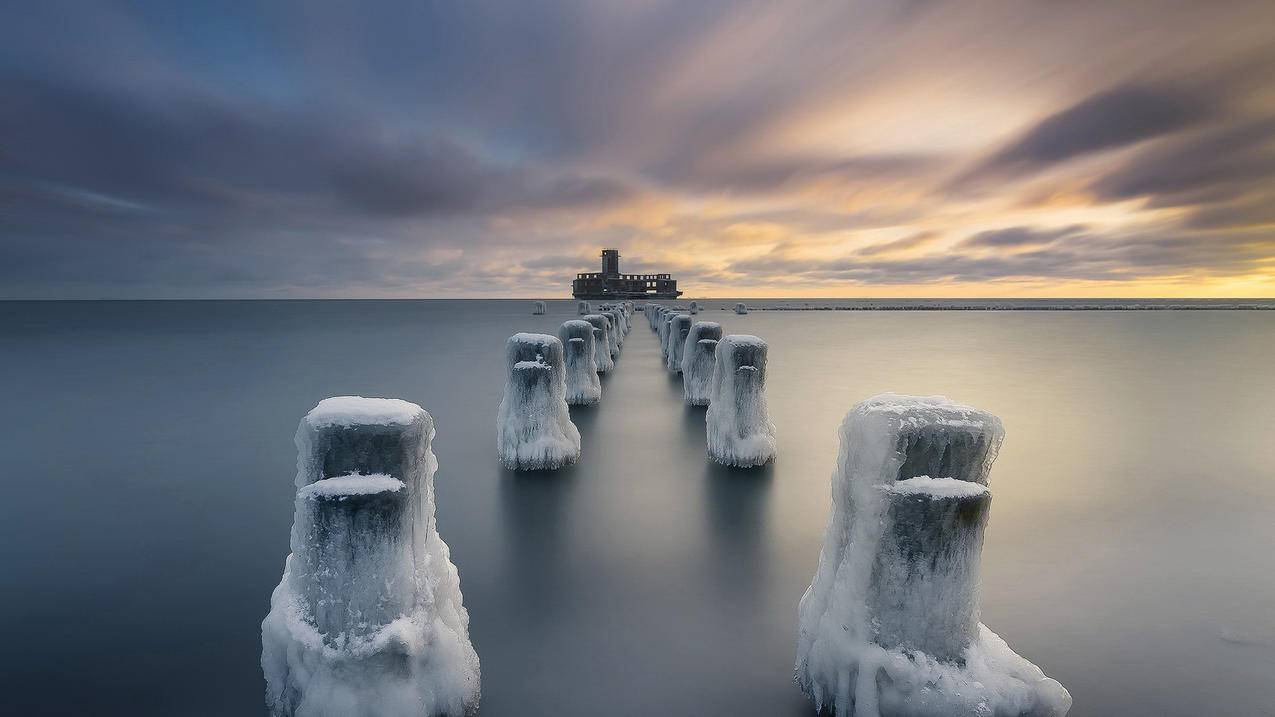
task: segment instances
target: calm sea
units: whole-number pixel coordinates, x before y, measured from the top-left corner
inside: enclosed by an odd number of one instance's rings
[[[660,364],[658,342],[639,315],[599,407],[571,411],[585,442],[581,464],[553,475],[517,475],[498,467],[493,425],[503,386],[503,340],[514,331],[551,331],[574,314],[574,302],[551,302],[549,316],[531,316],[528,301],[0,303],[0,439],[4,491],[0,503],[0,599],[5,617],[0,662],[4,714],[252,715],[264,713],[259,627],[289,548],[297,421],[322,397],[345,394],[400,397],[422,404],[436,418],[438,525],[458,567],[483,675],[482,715],[809,715],[810,707],[791,682],[797,603],[815,570],[827,515],[839,420],[854,403],[879,392],[940,393],[1001,415],[1008,435],[992,474],[993,504],[983,563],[983,622],[1072,691],[1075,717],[1275,715],[1275,314],[1263,311],[1084,311],[724,312],[716,301],[701,315],[733,332],[759,334],[772,345],[768,395],[779,434],[780,460],[760,473],[716,469],[704,457],[703,411],[682,407],[680,384]]]

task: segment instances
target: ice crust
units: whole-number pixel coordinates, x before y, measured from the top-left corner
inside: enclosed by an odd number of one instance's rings
[[[1015,652],[978,621],[978,584],[981,549],[991,498],[987,479],[1004,435],[996,416],[940,397],[916,397],[882,394],[853,407],[841,425],[839,461],[832,480],[832,509],[816,575],[800,604],[795,678],[818,709],[856,717],[1063,717],[1072,701],[1065,689]]]
[[[768,346],[761,338],[749,335],[726,335],[717,344],[710,386],[710,400],[706,416],[707,449],[711,459],[728,466],[745,467],[762,466],[776,457],[775,425],[770,421],[765,394],[765,383]]]
[[[690,405],[705,406],[710,404],[713,368],[715,364],[716,347],[722,335],[722,329],[720,323],[700,321],[692,325],[685,341],[681,363],[685,402]]]
[[[595,361],[594,326],[588,322],[577,318],[563,323],[558,330],[558,338],[563,343],[564,349],[566,376],[566,400],[569,405],[588,405],[597,404],[601,399],[601,386]]]
[[[566,372],[562,342],[556,337],[545,334],[520,333],[508,338],[506,345],[508,372],[504,395],[498,409],[497,428],[497,449],[501,463],[508,468],[519,470],[537,470],[556,469],[575,462],[579,457],[581,449],[580,434],[570,418],[566,398]]]
[[[624,324],[621,311],[614,309],[609,309],[600,313],[611,321],[609,340],[609,346],[611,353],[613,359],[617,359],[623,346],[624,334]]]
[[[741,315],[748,313],[748,308],[746,304],[742,303],[736,303],[734,307],[734,313]]]
[[[611,340],[610,335],[610,321],[607,317],[600,314],[588,314],[581,318],[594,326],[595,364],[598,374],[607,373],[613,370],[615,365],[610,349]]]
[[[669,331],[669,349],[667,353],[666,366],[669,371],[681,374],[682,368],[682,357],[693,320],[689,314],[678,314],[672,320]]]
[[[542,315],[546,314],[547,310],[546,302],[542,301],[534,301],[532,308],[532,315]]]
[[[578,315],[586,315],[592,313],[592,310],[589,301],[579,301],[577,305],[577,309]]]
[[[281,581],[272,594],[270,611],[262,624],[262,666],[266,682],[266,703],[270,715],[307,717],[457,715],[473,714],[479,707],[480,663],[468,637],[468,615],[464,607],[457,572],[436,527],[433,483],[436,461],[430,445],[434,434],[433,420],[422,408],[404,401],[343,396],[322,402],[300,422],[296,438],[298,450],[297,492],[291,546]]]

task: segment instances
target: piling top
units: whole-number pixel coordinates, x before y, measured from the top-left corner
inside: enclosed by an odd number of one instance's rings
[[[914,479],[951,479],[987,485],[991,468],[1005,435],[1000,419],[991,413],[938,396],[911,396],[887,393],[875,396],[855,406],[847,415],[841,427],[842,454],[848,457],[853,454],[856,461],[881,461],[875,469],[853,472],[873,484],[904,483]],[[912,486],[935,488],[942,486],[919,481]]]
[[[942,395],[918,396],[883,393],[863,401],[852,410],[854,414],[878,416],[897,423],[900,427],[942,427],[972,429],[977,431],[1002,432],[1001,421],[997,416],[986,411],[953,401]]]
[[[347,427],[361,425],[409,425],[418,420],[425,412],[423,408],[414,403],[399,399],[379,398],[366,398],[359,396],[340,396],[323,399],[306,416],[304,420],[311,427],[317,429],[332,427]]]
[[[404,483],[396,478],[383,474],[348,474],[327,478],[304,486],[297,491],[298,497],[305,499],[334,499],[339,500],[353,496],[360,496],[399,491],[404,487]]]

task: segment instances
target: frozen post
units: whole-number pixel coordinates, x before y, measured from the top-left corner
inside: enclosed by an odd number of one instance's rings
[[[734,313],[739,315],[743,315],[748,313],[748,308],[746,304],[742,303],[736,303],[734,309]]]
[[[686,340],[691,328],[692,320],[688,314],[680,314],[675,316],[670,326],[669,335],[669,347],[666,366],[669,371],[680,373],[682,369],[682,357]]]
[[[711,459],[728,466],[745,467],[762,466],[776,457],[775,427],[769,418],[765,392],[768,346],[761,338],[749,335],[727,335],[718,341],[710,391],[710,401],[706,416],[707,447]]]
[[[545,301],[534,301],[532,309],[532,315],[542,315],[546,314],[547,308]]]
[[[401,400],[346,396],[322,400],[301,422],[296,435],[298,466],[291,548],[281,581],[271,597],[271,609],[262,624],[262,657],[268,711],[275,717],[369,714],[398,716],[471,714],[477,710],[480,687],[479,660],[468,638],[468,614],[463,606],[457,571],[436,528],[433,482],[436,460],[431,448],[434,420],[420,406]]]
[[[656,304],[648,304],[646,310],[646,314],[651,331],[656,332],[658,331],[658,321],[660,318],[663,311],[663,307]]]
[[[591,313],[591,309],[589,301],[579,301],[577,306],[578,314],[579,315],[583,316]]]
[[[698,314],[701,309],[700,304],[696,301],[691,301],[689,307],[689,313],[693,315]]]
[[[667,360],[671,350],[670,341],[672,320],[679,314],[671,310],[664,314],[660,324],[659,332],[661,343],[661,350],[663,358]]]
[[[611,372],[614,368],[614,362],[610,349],[611,339],[609,335],[610,331],[610,322],[608,318],[599,314],[589,314],[582,318],[594,327],[595,363],[599,374]]]
[[[580,433],[570,419],[565,396],[565,369],[562,343],[556,337],[544,334],[518,333],[508,339],[506,345],[508,373],[504,396],[499,406],[497,423],[499,459],[505,467],[517,470],[556,469],[575,462],[581,453]]]
[[[692,325],[685,342],[682,359],[682,371],[685,402],[690,405],[703,406],[709,405],[711,382],[715,361],[716,347],[722,335],[721,325],[714,322],[697,322]]]
[[[599,312],[604,316],[608,317],[611,322],[611,335],[613,347],[613,358],[618,358],[619,353],[624,341],[624,321],[622,317],[622,312],[616,309],[610,309]]]
[[[595,361],[594,326],[586,321],[578,319],[565,321],[558,330],[558,337],[564,347],[566,375],[566,400],[569,405],[590,405],[598,403],[601,398],[601,388]]]
[[[980,556],[991,497],[987,479],[1003,438],[1002,422],[992,414],[940,398],[882,394],[853,407],[841,425],[841,451],[832,486],[832,510],[816,575],[800,604],[796,680],[819,708],[842,714],[931,716],[1062,717],[1072,705],[1066,689],[1014,652],[979,621],[978,590]]]

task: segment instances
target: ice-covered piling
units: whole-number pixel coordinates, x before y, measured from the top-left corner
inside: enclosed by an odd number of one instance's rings
[[[556,337],[544,334],[520,333],[509,338],[506,344],[508,374],[504,396],[499,406],[497,423],[499,459],[506,467],[517,470],[555,469],[576,462],[581,452],[580,435],[575,425],[571,422],[565,396],[565,369],[563,345]]]
[[[608,373],[614,369],[614,361],[610,349],[611,342],[610,333],[610,320],[605,316],[598,314],[588,314],[581,318],[594,326],[595,365],[599,374]]]
[[[817,572],[800,605],[796,680],[818,708],[858,717],[1062,717],[1071,706],[1070,694],[978,622],[978,589],[980,556],[991,497],[987,480],[1004,435],[996,416],[940,397],[917,397],[883,394],[855,406],[842,422],[840,455],[832,486],[832,508]]]
[[[672,321],[681,314],[671,310],[664,315],[661,321],[659,329],[662,356],[666,362],[671,351]]]
[[[532,315],[542,315],[546,314],[547,310],[546,302],[542,301],[534,301],[532,307]]]
[[[728,466],[745,467],[761,466],[774,459],[776,452],[775,425],[770,421],[765,393],[768,346],[761,338],[749,335],[727,335],[718,341],[711,381],[709,406],[706,415],[707,448],[711,459]]]
[[[679,314],[674,317],[670,325],[668,342],[669,348],[667,355],[666,367],[669,371],[678,373],[682,372],[682,358],[686,340],[692,324],[692,318],[686,314]]]
[[[588,301],[578,301],[577,307],[578,315],[584,316],[592,312],[590,304]]]
[[[613,361],[619,358],[620,352],[620,330],[613,311],[603,311],[598,313],[607,323],[607,344],[610,357]]]
[[[722,335],[721,324],[713,322],[695,322],[691,327],[684,344],[681,367],[684,389],[684,397],[687,404],[701,406],[709,405],[711,396],[710,392],[717,345]]]
[[[436,529],[433,482],[436,460],[430,446],[434,434],[433,419],[420,406],[401,400],[347,396],[323,400],[301,422],[297,432],[298,466],[291,545],[281,582],[272,594],[270,611],[262,624],[262,658],[268,712],[275,717],[310,715],[332,717],[354,714],[398,716],[471,714],[478,708],[480,685],[479,661],[468,637],[468,615],[464,607],[457,572]]]
[[[647,318],[652,332],[658,332],[659,328],[659,322],[665,309],[661,305],[655,304],[648,304],[646,311]]]
[[[622,310],[612,308],[599,313],[611,319],[612,337],[614,346],[613,351],[613,358],[618,358],[619,353],[623,346],[625,335],[625,323]]]
[[[693,315],[698,314],[701,309],[701,307],[698,301],[691,301],[689,305],[689,313]]]
[[[590,405],[598,403],[601,398],[601,387],[595,360],[594,332],[596,328],[587,321],[576,319],[564,322],[558,330],[558,338],[563,343],[566,373],[566,400],[569,405]]]
[[[746,304],[742,303],[736,303],[734,307],[734,313],[739,315],[743,315],[748,313],[748,308]]]

